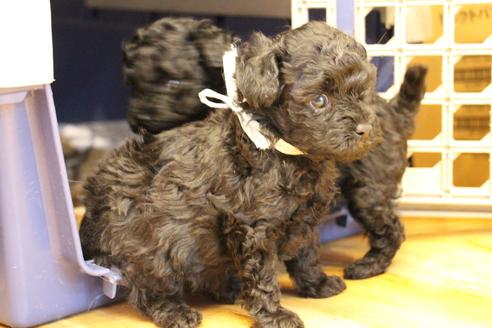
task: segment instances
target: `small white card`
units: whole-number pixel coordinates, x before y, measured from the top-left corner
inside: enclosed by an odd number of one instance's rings
[[[54,81],[53,68],[53,59],[50,0],[0,0],[0,88],[12,88],[36,85],[48,84]]]

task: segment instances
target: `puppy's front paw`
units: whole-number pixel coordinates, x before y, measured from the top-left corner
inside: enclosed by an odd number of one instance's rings
[[[344,270],[344,277],[347,279],[363,279],[375,276],[384,273],[388,265],[389,264],[383,264],[377,261],[373,258],[364,258],[348,265]]]
[[[299,286],[299,294],[304,297],[317,298],[323,298],[335,295],[341,292],[347,288],[344,282],[340,277],[336,276],[324,276],[317,285],[313,285]]]
[[[253,328],[304,328],[304,325],[301,319],[293,312],[281,307],[277,312],[265,314],[262,314],[258,316]]]
[[[193,328],[198,327],[202,319],[202,316],[200,312],[186,305],[181,305],[173,309],[172,314],[168,311],[157,312],[152,314],[152,316],[155,321],[160,327],[167,328]]]

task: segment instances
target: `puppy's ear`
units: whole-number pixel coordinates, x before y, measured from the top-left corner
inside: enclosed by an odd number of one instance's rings
[[[260,33],[256,33],[252,36],[250,41],[240,46],[238,50],[238,55],[235,76],[239,92],[246,100],[251,107],[255,109],[259,109],[263,107],[270,107],[278,97],[280,92],[279,69],[277,59],[278,50],[273,41]]]

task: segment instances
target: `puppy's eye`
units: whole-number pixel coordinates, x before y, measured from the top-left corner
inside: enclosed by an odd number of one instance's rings
[[[329,99],[325,96],[327,95],[317,95],[312,101],[311,99],[310,105],[314,110],[319,111],[327,109],[331,105]]]

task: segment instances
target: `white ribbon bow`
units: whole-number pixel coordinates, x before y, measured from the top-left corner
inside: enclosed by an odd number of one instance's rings
[[[233,44],[230,50],[225,52],[223,56],[223,61],[224,77],[226,88],[227,96],[210,89],[204,89],[198,94],[201,102],[206,105],[212,108],[229,108],[234,111],[239,120],[241,126],[244,131],[257,148],[263,150],[271,148],[271,142],[262,134],[260,125],[258,121],[254,120],[251,114],[245,112],[239,104],[238,99],[237,88],[236,81],[234,77],[237,53],[237,49]],[[293,155],[303,155],[304,153],[295,147],[284,141],[283,139],[279,139],[273,147],[284,154]],[[220,100],[222,102],[213,102],[208,98]]]

